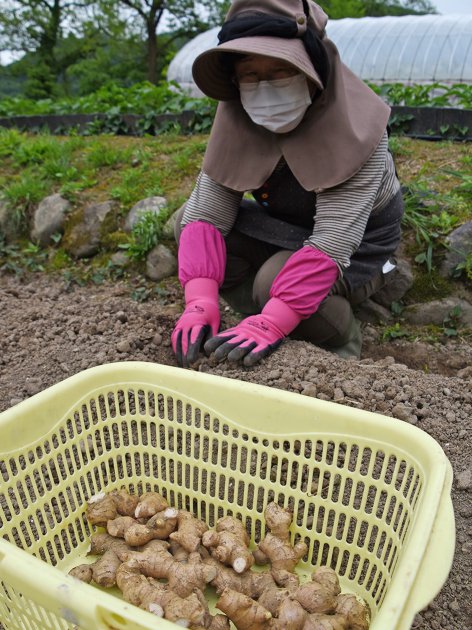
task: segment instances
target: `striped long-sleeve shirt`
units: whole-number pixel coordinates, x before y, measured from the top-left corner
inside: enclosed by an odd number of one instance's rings
[[[313,232],[305,243],[325,253],[333,259],[342,271],[349,266],[351,257],[361,243],[369,217],[383,208],[399,190],[400,185],[396,175],[392,156],[388,150],[388,138],[386,133],[370,158],[353,177],[339,185],[316,193],[316,207],[313,212],[314,218]],[[243,193],[232,190],[214,181],[203,172],[201,172],[186,206],[182,220],[182,226],[194,221],[203,221],[211,223],[226,237],[231,231],[236,221]]]

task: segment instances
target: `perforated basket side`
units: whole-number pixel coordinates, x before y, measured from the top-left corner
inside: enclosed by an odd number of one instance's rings
[[[424,528],[422,507],[430,505],[429,456],[418,443],[409,451],[400,439],[395,443],[387,430],[370,431],[370,415],[357,414],[339,406],[320,405],[296,395],[268,396],[260,405],[265,388],[237,388],[238,397],[244,394],[247,410],[241,409],[241,399],[232,398],[226,379],[199,379],[201,387],[210,384],[213,391],[197,394],[184,378],[184,371],[156,371],[143,367],[138,382],[136,373],[117,376],[116,370],[97,372],[106,383],[99,383],[96,370],[76,397],[70,409],[41,437],[3,457],[0,466],[4,482],[0,495],[2,536],[64,572],[74,566],[87,549],[91,531],[84,516],[85,501],[97,492],[123,486],[139,493],[153,488],[162,492],[172,505],[190,510],[213,526],[218,517],[228,513],[242,517],[255,543],[264,535],[263,508],[272,499],[294,510],[293,538],[306,540],[309,550],[301,566],[302,572],[324,563],[333,567],[340,576],[343,589],[353,591],[366,599],[373,613],[372,630],[380,630],[375,619],[405,568],[412,571],[408,558],[418,525]],[[290,411],[290,434],[281,418]],[[396,599],[396,619],[402,615],[402,602]],[[389,617],[389,628],[395,628],[395,617]],[[213,406],[201,402],[204,397],[211,398]],[[243,410],[245,425],[239,420]]]

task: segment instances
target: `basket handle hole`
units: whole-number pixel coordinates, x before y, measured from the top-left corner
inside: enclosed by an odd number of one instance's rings
[[[108,629],[119,630],[123,629],[130,628],[129,621],[118,613],[107,610],[99,606],[97,610],[99,620],[103,627]]]

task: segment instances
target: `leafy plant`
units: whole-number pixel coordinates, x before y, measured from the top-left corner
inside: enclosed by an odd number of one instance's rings
[[[389,120],[389,126],[394,133],[399,131],[404,133],[408,131],[410,124],[414,119],[414,116],[410,114],[392,114]]]
[[[11,182],[3,188],[2,195],[8,206],[12,209],[16,225],[21,226],[28,214],[31,208],[36,204],[47,194],[48,186],[39,174],[27,169],[20,175],[12,178]]]
[[[111,111],[113,112],[108,112],[103,116],[97,116],[92,122],[88,123],[84,132],[84,135],[128,135],[130,132],[129,126],[118,111]]]
[[[472,109],[472,86],[469,84],[454,84],[450,86],[436,82],[426,84],[420,84],[406,85],[402,83],[385,83],[380,85],[368,83],[370,87],[390,105],[395,105],[417,107],[457,107],[467,109]]]
[[[409,337],[409,332],[402,328],[400,323],[396,322],[393,326],[390,326],[385,329],[382,334],[382,340],[386,341],[387,340],[395,339],[403,337]]]
[[[44,271],[48,256],[47,251],[41,249],[39,245],[29,242],[22,246],[14,244],[8,244],[2,239],[0,239],[0,261],[5,260],[1,268],[5,272],[13,273],[18,276],[22,276],[26,270],[33,272],[37,272]]]
[[[162,233],[162,218],[156,213],[148,211],[141,214],[138,221],[134,226],[131,233],[131,239],[129,243],[123,244],[120,247],[125,250],[130,259],[134,261],[144,260],[148,252],[157,244]]]
[[[433,267],[433,257],[438,247],[443,246],[442,238],[450,232],[458,223],[458,218],[448,212],[444,207],[447,202],[447,196],[441,195],[427,189],[425,185],[418,182],[414,185],[410,184],[404,191],[405,212],[403,218],[403,225],[412,230],[417,244],[421,250],[415,257],[415,261],[421,264],[425,264],[430,274]]]
[[[460,171],[454,170],[445,170],[445,172],[452,175],[461,180],[461,183],[455,188],[461,191],[468,193],[472,193],[472,174]]]
[[[124,113],[145,114],[179,113],[185,110],[204,113],[216,107],[215,103],[207,98],[196,98],[188,96],[176,83],[164,83],[158,86],[145,81],[128,87],[122,87],[109,82],[97,90],[85,96],[73,98],[45,99],[27,99],[16,97],[1,99],[0,104],[0,116],[60,114],[108,114],[108,125],[113,124],[113,117]]]
[[[458,263],[451,274],[453,278],[460,278],[464,277],[469,280],[472,280],[472,251],[466,255],[465,259]]]
[[[462,314],[462,310],[459,304],[453,307],[453,308],[443,320],[443,330],[445,335],[449,337],[458,335],[457,327],[459,327]]]
[[[140,286],[142,287],[138,287],[131,292],[131,299],[139,303],[142,303],[146,301],[151,297],[152,293],[152,289],[144,286]]]

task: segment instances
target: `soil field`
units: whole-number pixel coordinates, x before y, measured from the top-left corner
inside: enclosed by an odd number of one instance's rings
[[[260,365],[249,369],[203,358],[195,369],[324,399],[393,417],[416,425],[438,441],[451,461],[455,475],[452,492],[457,528],[455,558],[449,578],[440,593],[427,609],[418,614],[412,627],[416,630],[472,630],[471,566],[472,562],[472,345],[458,338],[431,345],[395,340],[382,345],[374,327],[368,325],[364,331],[365,341],[361,361],[342,360],[305,342],[287,341]],[[80,371],[97,365],[126,360],[148,361],[169,365],[177,365],[170,346],[170,333],[182,306],[180,292],[173,288],[144,302],[132,300],[130,289],[125,283],[103,284],[99,286],[67,287],[63,280],[40,274],[17,278],[0,272],[0,412],[52,385]],[[234,323],[234,314],[222,304],[225,324]]]

